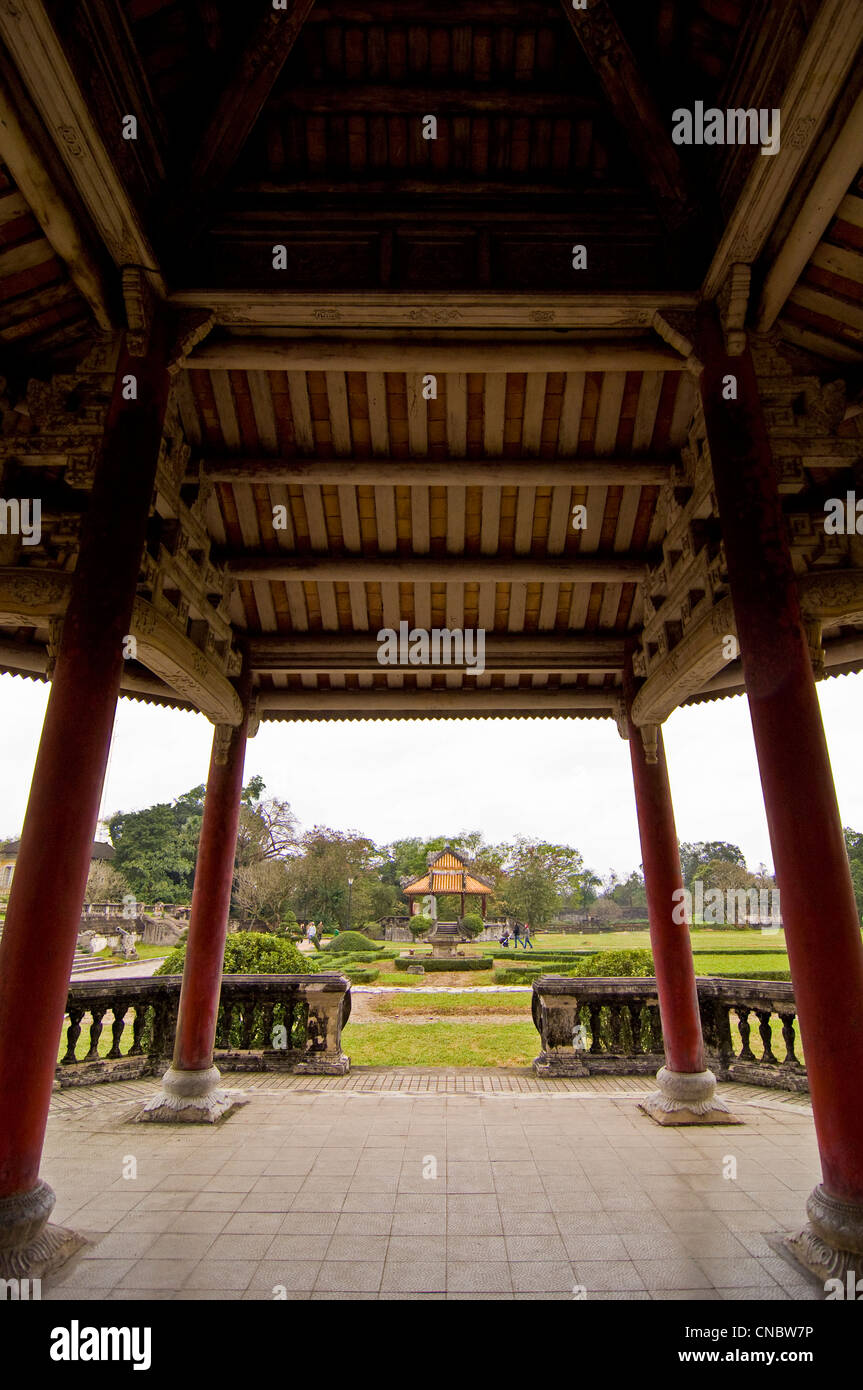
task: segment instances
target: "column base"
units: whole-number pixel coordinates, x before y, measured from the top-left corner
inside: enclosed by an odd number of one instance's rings
[[[225,1119],[238,1108],[249,1101],[241,1091],[219,1087],[220,1072],[215,1066],[199,1071],[178,1070],[171,1066],[163,1077],[162,1089],[134,1118],[135,1122],[214,1124]]]
[[[808,1224],[796,1235],[785,1240],[784,1247],[798,1264],[825,1284],[829,1281],[839,1281],[824,1291],[834,1298],[855,1300],[863,1297],[863,1287],[857,1290],[857,1280],[863,1281],[863,1205],[849,1203],[832,1196],[819,1184],[813,1191],[807,1201]]]
[[[740,1124],[744,1122],[732,1114],[728,1104],[715,1095],[716,1077],[709,1069],[699,1073],[676,1073],[663,1066],[656,1075],[659,1089],[638,1103],[640,1109],[659,1125],[693,1125]]]
[[[0,1199],[0,1279],[41,1279],[57,1272],[76,1254],[91,1242],[81,1235],[67,1228],[48,1224],[48,1218],[56,1201],[54,1191],[41,1179],[34,1188],[27,1192]]]

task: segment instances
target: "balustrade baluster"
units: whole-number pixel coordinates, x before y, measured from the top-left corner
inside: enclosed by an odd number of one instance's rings
[[[591,1045],[589,1050],[591,1054],[597,1054],[602,1051],[601,1038],[601,1006],[597,1003],[590,1003],[589,1008],[591,1041]]]
[[[81,1031],[81,1021],[85,1012],[85,1008],[72,1006],[69,1010],[69,1024],[66,1039],[66,1051],[62,1059],[62,1064],[70,1064],[76,1062],[75,1050]]]
[[[615,1000],[609,1005],[610,1018],[611,1050],[615,1053],[622,1054],[625,1050],[622,1037],[623,1019],[623,1008],[619,1000]]]
[[[91,1008],[91,1019],[89,1033],[89,1048],[83,1060],[87,1062],[95,1061],[99,1059],[98,1046],[104,1024],[102,1006],[95,1004]]]
[[[796,1011],[790,1012],[781,1011],[779,1015],[781,1023],[783,1039],[786,1050],[785,1064],[789,1064],[798,1067],[802,1065],[796,1054],[796,1046],[797,1040],[795,1032]]]
[[[778,1060],[773,1051],[772,1045],[771,1010],[755,1010],[759,1025],[759,1032],[763,1046],[763,1061],[769,1064],[776,1064]]]
[[[652,1004],[648,1009],[650,1028],[650,1033],[651,1051],[655,1053],[662,1053],[664,1050],[664,1043],[662,1030],[661,1015],[658,1006]]]
[[[132,1027],[132,1044],[126,1056],[135,1056],[143,1054],[142,1035],[144,1031],[146,1016],[146,1006],[135,1003],[134,1008],[134,1015]],[[122,1037],[122,1025],[125,1021],[125,1012],[121,1007],[121,1025],[120,1036]]]
[[[255,1029],[255,1020],[256,1012],[255,1003],[251,998],[242,1002],[242,1021],[240,1046],[242,1050],[251,1050]]]
[[[122,1003],[118,1000],[111,1000],[111,1009],[113,1017],[112,1026],[112,1044],[106,1059],[113,1060],[121,1058],[121,1042],[125,1024],[125,1010]]]
[[[639,1055],[644,1053],[642,1006],[642,1001],[631,1002],[626,1005],[629,1014],[633,1054]]]
[[[738,1021],[738,1027],[741,1037],[742,1049],[737,1060],[742,1061],[756,1061],[749,1042],[751,1029],[749,1019],[750,1009],[744,1006],[738,1006],[736,1010]]]

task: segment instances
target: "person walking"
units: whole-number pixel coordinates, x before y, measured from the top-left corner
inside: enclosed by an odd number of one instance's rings
[[[516,921],[513,929],[514,945],[516,952],[518,948],[520,936],[520,924]]]
[[[533,951],[533,946],[531,938],[531,931],[529,923],[525,923],[522,935],[522,945],[525,951],[528,947]]]

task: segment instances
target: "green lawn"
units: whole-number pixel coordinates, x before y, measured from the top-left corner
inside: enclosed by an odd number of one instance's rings
[[[540,1050],[539,1034],[529,1020],[504,1024],[480,1024],[466,1029],[462,1023],[436,1022],[421,1026],[393,1023],[349,1024],[342,1034],[342,1045],[354,1065],[391,1066],[462,1066],[466,1067],[529,1066]]]
[[[407,995],[373,996],[369,1001],[369,1006],[375,1015],[391,1018],[413,1014],[431,1014],[464,1017],[479,1017],[490,1014],[512,1014],[530,1019],[531,996],[528,990],[520,994],[496,994],[477,995],[471,994],[437,995],[417,991]]]

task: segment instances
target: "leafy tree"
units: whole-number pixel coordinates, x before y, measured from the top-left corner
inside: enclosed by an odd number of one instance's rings
[[[160,803],[140,811],[116,813],[106,822],[115,851],[113,867],[124,876],[138,899],[143,902],[167,901],[185,903],[190,901],[202,818],[205,787],[201,785],[170,803]]]
[[[616,902],[629,909],[646,906],[646,894],[643,874],[637,870],[633,870],[624,881],[620,882],[613,890],[611,895]]]
[[[347,915],[348,879],[376,866],[381,857],[373,842],[355,832],[343,832],[318,825],[300,837],[299,844],[303,852],[289,862],[292,904],[299,920],[323,921],[325,928],[343,925]],[[363,906],[364,920],[371,914]]]
[[[703,874],[703,870],[713,861],[721,861],[739,865],[745,869],[746,865],[745,857],[739,847],[727,842],[717,841],[711,842],[680,843],[679,848],[682,874],[684,883],[690,887],[694,880]]]
[[[744,865],[726,860],[715,859],[709,862],[703,871],[702,875],[705,887],[723,890],[743,888],[748,888],[752,883],[753,876],[749,872]]]
[[[863,834],[847,827],[843,831],[851,870],[851,874],[857,908],[862,924],[863,922]]]

